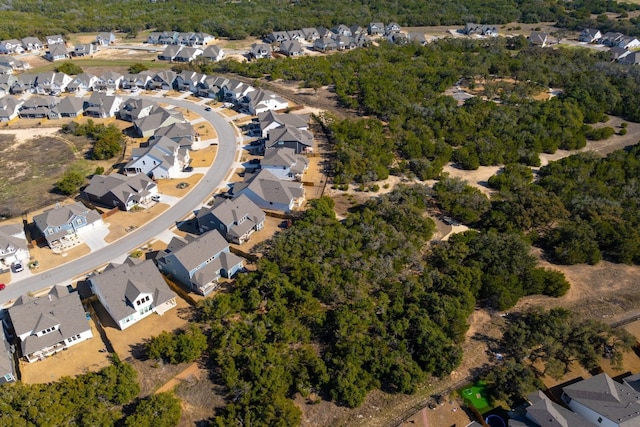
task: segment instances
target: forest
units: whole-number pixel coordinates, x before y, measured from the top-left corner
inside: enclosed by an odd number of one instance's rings
[[[84,374],[74,378],[66,377],[55,383],[26,385],[22,383],[4,384],[0,389],[0,425],[7,427],[57,426],[72,425],[91,427],[120,425],[142,427],[175,426],[180,418],[181,410],[179,400],[171,394],[164,393],[143,399],[137,398],[140,391],[135,370],[129,365],[122,362],[113,354],[113,364],[97,372]]]
[[[445,0],[434,2],[410,0],[401,2],[382,0],[357,1],[319,0],[295,0],[221,1],[199,0],[186,2],[178,0],[130,0],[94,2],[79,0],[22,0],[3,3],[0,18],[0,39],[20,38],[28,36],[46,36],[50,34],[118,30],[133,36],[146,29],[207,32],[216,36],[240,39],[249,36],[263,36],[273,31],[322,26],[330,27],[339,24],[366,26],[371,21],[396,22],[403,26],[463,25],[467,22],[494,24],[505,24],[511,22],[531,23],[557,21],[562,27],[573,28],[592,23],[589,19],[592,13],[606,18],[605,11],[624,16],[638,7],[634,4],[605,0],[584,0],[568,2],[541,0],[534,2],[523,0]],[[638,19],[608,20],[598,18],[593,24],[604,29],[613,26],[623,27],[629,35],[640,34]]]
[[[359,206],[342,223],[335,218],[332,198],[317,199],[292,228],[277,234],[261,249],[264,253],[256,271],[239,277],[232,291],[201,302],[198,310],[199,320],[210,325],[209,349],[215,370],[225,385],[229,402],[215,420],[215,425],[229,425],[235,420],[254,425],[296,425],[300,423],[301,411],[290,399],[298,392],[309,401],[329,400],[348,407],[360,406],[369,391],[377,387],[391,393],[410,393],[430,375],[446,376],[459,364],[462,355],[460,346],[467,328],[467,318],[477,304],[502,309],[512,306],[522,296],[532,294],[563,295],[570,287],[562,274],[536,267],[536,259],[530,255],[530,245],[518,234],[472,231],[455,236],[449,241],[430,246],[428,242],[434,231],[434,222],[423,214],[434,203],[432,191],[425,186],[398,187],[388,194]]]

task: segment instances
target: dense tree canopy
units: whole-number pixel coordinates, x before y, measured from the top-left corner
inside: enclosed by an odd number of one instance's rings
[[[153,1],[143,0],[107,1],[96,4],[78,0],[52,0],[45,2],[34,0],[23,0],[6,3],[0,22],[0,39],[19,38],[27,36],[44,36],[56,33],[121,30],[132,35],[147,28],[181,31],[204,31],[216,35],[234,38],[263,35],[275,30],[286,30],[321,25],[331,27],[339,23],[366,25],[371,21],[396,22],[403,26],[462,25],[467,22],[502,24],[515,21],[530,23],[545,21],[558,21],[562,26],[583,28],[586,23],[591,24],[590,15],[611,12],[621,13],[636,9],[635,5],[603,0],[573,2],[504,0],[497,1],[475,0],[444,0],[436,2],[408,1],[390,3],[384,0],[356,1],[319,0],[294,2],[275,0],[217,2],[212,9],[210,1],[199,0],[186,2],[177,0]],[[598,19],[593,26],[637,32],[638,21],[634,19],[622,22]]]

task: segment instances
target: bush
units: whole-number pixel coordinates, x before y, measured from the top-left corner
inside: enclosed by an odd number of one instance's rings
[[[623,128],[619,130],[618,134],[622,136],[627,134],[627,129],[625,128]]]
[[[145,64],[141,63],[135,63],[129,67],[128,72],[131,74],[137,74],[143,71],[147,71],[149,68]]]
[[[55,68],[56,72],[59,72],[64,73],[70,75],[77,75],[83,73],[83,69],[77,65],[71,62],[65,62],[57,67]]]
[[[59,192],[65,195],[70,195],[76,193],[81,185],[84,183],[84,178],[83,174],[79,171],[75,170],[68,170],[63,176],[56,184],[56,187]]]
[[[207,347],[207,341],[206,337],[196,325],[191,325],[187,330],[176,334],[172,334],[165,331],[159,335],[151,338],[145,347],[147,357],[151,359],[164,360],[172,364],[191,362],[199,358],[201,354]]]
[[[133,414],[125,419],[125,427],[171,427],[175,426],[179,423],[181,415],[181,410],[180,401],[171,393],[159,393],[140,401],[137,405]]]
[[[598,129],[591,128],[584,133],[587,139],[595,141],[604,140],[612,136],[615,132],[613,128],[606,126],[608,127],[596,128]]]
[[[94,173],[96,175],[100,175],[104,174],[105,168],[101,166],[97,166]]]

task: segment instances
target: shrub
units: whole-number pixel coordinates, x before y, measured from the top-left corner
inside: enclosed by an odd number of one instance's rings
[[[76,193],[81,185],[84,183],[84,177],[82,173],[76,170],[68,170],[63,176],[56,184],[56,187],[59,192],[65,195],[70,195]]]
[[[70,75],[77,75],[83,73],[83,69],[77,65],[71,62],[65,62],[54,69],[58,72],[64,73]]]

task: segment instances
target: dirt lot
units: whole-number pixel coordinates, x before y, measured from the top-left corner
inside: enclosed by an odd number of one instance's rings
[[[204,175],[197,173],[185,178],[173,179],[161,179],[157,181],[158,189],[161,194],[165,194],[171,196],[177,197],[181,197],[191,190],[191,189]],[[184,188],[176,188],[177,185],[182,182],[190,184]]]
[[[110,364],[109,353],[99,351],[104,349],[104,345],[97,330],[93,321],[90,321],[93,338],[73,346],[63,351],[38,362],[30,363],[23,361],[20,362],[20,371],[22,375],[22,381],[26,384],[46,383],[56,381],[65,376],[74,376],[88,372],[94,372]]]
[[[198,167],[208,167],[212,165],[218,150],[217,146],[211,145],[206,148],[190,152],[191,162],[191,166],[195,168]]]
[[[202,123],[197,123],[193,126],[195,130],[201,139],[202,140],[206,140],[213,139],[217,138],[217,134],[214,129],[209,122],[200,122]]]
[[[108,244],[122,237],[136,228],[140,227],[168,209],[169,205],[162,203],[158,203],[145,210],[125,212],[121,210],[105,219],[105,221],[109,226],[109,233],[105,239]]]

